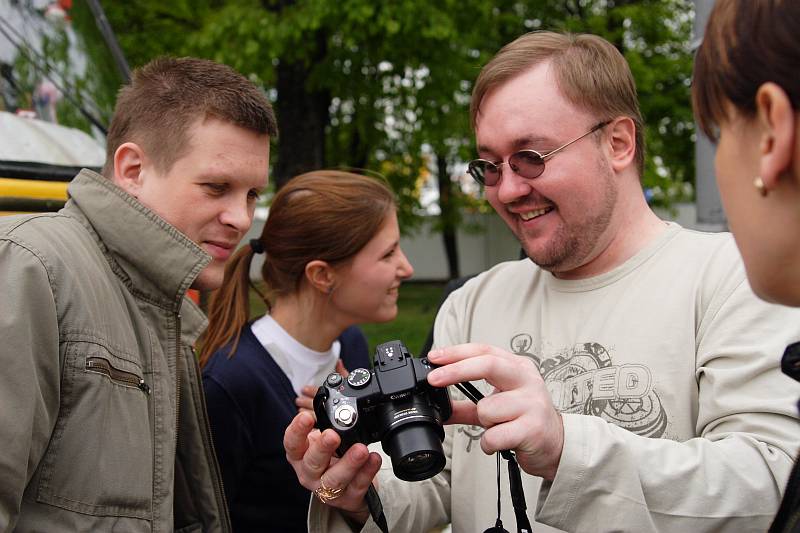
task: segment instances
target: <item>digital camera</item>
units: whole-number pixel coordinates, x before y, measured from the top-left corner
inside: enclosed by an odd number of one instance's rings
[[[433,367],[426,358],[414,358],[402,342],[396,340],[377,345],[373,371],[363,368],[354,369],[346,379],[336,373],[330,374],[316,394],[313,402],[318,426],[321,430],[332,428],[340,435],[342,441],[336,453],[341,457],[355,442],[367,444],[380,441],[385,452],[391,457],[394,473],[398,478],[408,481],[419,481],[436,475],[444,468],[445,459],[442,447],[444,436],[442,424],[453,414],[448,389],[430,386],[426,378]]]

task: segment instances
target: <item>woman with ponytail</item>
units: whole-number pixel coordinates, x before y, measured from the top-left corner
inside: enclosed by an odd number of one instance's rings
[[[303,387],[320,385],[329,372],[369,366],[366,344],[355,324],[390,321],[397,315],[398,286],[414,272],[400,248],[394,196],[385,183],[369,177],[338,171],[316,171],[293,178],[276,194],[260,238],[241,248],[227,263],[224,282],[211,301],[209,312],[210,324],[203,341],[200,358],[210,420],[233,526],[236,532],[258,531],[305,532],[310,492],[300,485],[285,457],[282,434],[300,407],[309,405],[303,398]],[[269,313],[251,322],[249,312],[250,266],[254,253],[266,255],[261,272],[266,291],[263,296]]]

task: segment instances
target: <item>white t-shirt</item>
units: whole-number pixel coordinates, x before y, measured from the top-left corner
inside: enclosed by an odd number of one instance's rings
[[[436,316],[434,342],[437,347],[470,342],[488,343],[535,361],[564,420],[564,446],[556,478],[551,484],[522,472],[528,511],[537,532],[568,531],[692,531],[765,531],[775,514],[800,441],[795,402],[800,394],[800,385],[779,372],[780,358],[786,345],[800,339],[800,310],[763,303],[750,290],[738,252],[730,235],[689,231],[672,224],[653,242],[615,270],[586,280],[560,280],[527,260],[503,263],[471,280],[450,295]],[[378,485],[391,532],[421,532],[452,520],[453,533],[481,531],[494,524],[496,513],[495,457],[482,453],[479,441],[484,429],[476,426],[446,426],[445,452],[448,459],[444,472],[427,481],[408,483],[395,478],[385,456]],[[314,503],[309,516],[312,531],[348,531],[339,516]],[[502,519],[507,530],[516,530],[505,465],[502,460]],[[484,381],[475,384],[487,395],[492,389]],[[370,520],[363,531],[379,531]]]
[[[339,340],[335,340],[328,351],[322,352],[315,351],[303,345],[282,328],[270,315],[266,315],[253,322],[251,329],[254,335],[269,353],[290,381],[296,394],[300,395],[302,387],[312,384],[317,385],[323,382],[326,376],[334,370],[341,348]]]

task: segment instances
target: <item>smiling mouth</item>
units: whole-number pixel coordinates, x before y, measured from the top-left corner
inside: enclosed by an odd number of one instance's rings
[[[215,259],[219,259],[226,260],[233,253],[234,245],[226,242],[216,241],[205,241],[205,247],[207,252]]]
[[[528,221],[536,218],[548,213],[554,209],[551,207],[546,207],[544,208],[538,209],[526,212],[517,213],[518,215],[524,221]]]

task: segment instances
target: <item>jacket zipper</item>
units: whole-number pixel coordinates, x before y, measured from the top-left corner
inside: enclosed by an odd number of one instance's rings
[[[133,373],[121,370],[116,368],[106,359],[99,357],[87,357],[85,367],[87,371],[104,375],[108,377],[113,381],[126,386],[141,389],[139,390],[150,396],[151,390],[143,378]]]
[[[177,451],[179,428],[180,406],[180,369],[181,347],[181,314],[177,312],[176,317],[175,362],[175,429],[174,449],[177,457]]]

